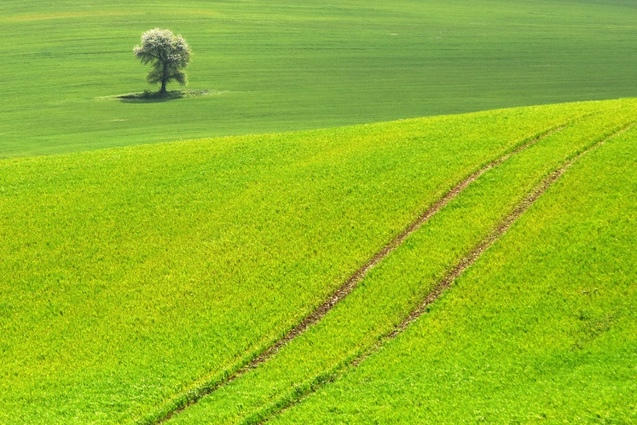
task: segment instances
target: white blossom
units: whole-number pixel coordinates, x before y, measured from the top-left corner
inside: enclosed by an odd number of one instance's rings
[[[186,74],[181,70],[188,65],[192,53],[190,48],[184,38],[180,35],[175,36],[170,30],[165,30],[156,28],[146,31],[141,37],[141,45],[134,48],[133,50],[137,58],[144,64],[151,64],[152,68],[147,78],[148,82],[152,84],[161,83],[161,93],[166,94],[166,85],[173,80],[178,82],[182,85],[187,84],[187,79]]]

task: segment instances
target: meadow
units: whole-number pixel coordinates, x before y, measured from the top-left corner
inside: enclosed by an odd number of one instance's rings
[[[486,232],[547,173],[573,155],[634,121],[637,109],[635,99],[510,109],[296,133],[198,140],[0,161],[0,306],[0,422],[41,423],[154,423],[219,384],[218,389],[172,420],[195,422],[257,420],[268,417],[311,382],[322,379],[357,353],[364,351],[413,308],[440,275]],[[376,267],[346,299],[267,362],[226,385],[226,378],[272,345],[339,287],[350,275],[460,181],[491,162],[511,156],[483,174],[386,259],[390,278],[383,275],[385,261]],[[432,257],[420,258],[417,241],[422,233]]]
[[[119,0],[1,1],[0,24],[3,87],[0,109],[0,424],[175,424],[230,423],[552,422],[629,423],[637,421],[635,298],[636,242],[637,3],[627,0],[399,0],[341,0],[314,4],[299,0],[259,1],[193,0],[144,3]],[[157,26],[182,34],[195,52],[188,72],[192,96],[166,99],[117,98],[152,89],[131,50],[143,32]]]
[[[305,1],[156,1],[151,4],[118,0],[53,1],[31,0],[4,0],[0,6],[0,28],[3,89],[0,98],[0,157],[36,155],[215,136],[289,131],[538,104],[637,96],[637,36],[637,6],[631,1],[482,0],[379,1],[338,0],[325,4],[309,4]],[[209,90],[209,95],[163,102],[121,102],[110,97],[153,88],[145,82],[146,69],[136,61],[131,52],[143,31],[156,27],[168,28],[184,35],[195,51],[189,71],[191,90]]]

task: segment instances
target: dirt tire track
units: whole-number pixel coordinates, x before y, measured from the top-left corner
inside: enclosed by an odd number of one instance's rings
[[[427,312],[429,307],[445,292],[462,273],[468,268],[490,247],[503,236],[518,218],[525,212],[574,164],[583,156],[599,147],[607,141],[616,137],[631,129],[636,122],[630,122],[598,140],[564,162],[561,167],[553,171],[546,177],[514,208],[512,212],[499,223],[493,231],[482,240],[445,275],[418,306],[407,316],[389,333],[380,338],[377,343],[368,348],[358,355],[333,369],[332,373],[327,373],[303,387],[295,389],[295,398],[287,400],[253,419],[242,422],[261,424],[265,423],[301,402],[310,395],[342,376],[347,370],[358,366],[371,355],[377,352],[387,343],[405,331],[410,325]],[[507,158],[523,149],[522,147],[512,152]],[[561,129],[559,128],[548,132],[550,134]]]
[[[233,381],[250,370],[255,368],[276,354],[283,346],[303,333],[311,326],[317,323],[337,304],[349,295],[363,278],[377,265],[402,244],[409,236],[420,228],[445,206],[454,199],[473,182],[486,172],[504,162],[513,156],[527,149],[542,140],[560,131],[570,124],[571,122],[550,128],[524,141],[500,157],[490,162],[471,174],[447,192],[420,215],[405,229],[376,253],[362,266],[353,273],[333,294],[290,330],[286,334],[242,366],[231,372],[219,381],[190,392],[186,395],[188,399],[154,421],[141,422],[147,424],[158,425],[166,422],[174,416],[196,403],[204,397]]]

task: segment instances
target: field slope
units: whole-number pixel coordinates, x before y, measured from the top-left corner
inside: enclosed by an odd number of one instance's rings
[[[0,98],[0,157],[25,156],[216,136],[300,130],[528,105],[633,97],[637,96],[637,3],[625,0],[486,0],[476,1],[454,0],[336,0],[323,4],[310,4],[305,0],[265,1],[214,1],[206,0],[135,2],[119,0],[3,0],[0,4],[0,30],[3,86]],[[144,81],[148,69],[137,62],[131,52],[143,32],[154,27],[168,28],[185,36],[195,52],[189,71],[191,90],[208,90],[208,95],[165,102],[121,102],[110,97],[153,88]]]
[[[211,139],[0,161],[0,291],[0,422],[33,424],[150,423],[167,420],[186,423],[259,421],[268,419],[348,369],[352,361],[373,348],[415,308],[445,274],[506,218],[547,175],[601,142],[635,146],[632,125],[637,115],[637,101],[631,99],[500,110],[286,134]],[[374,257],[380,260],[320,316],[315,313]],[[283,344],[276,345],[309,317],[314,321]],[[436,212],[419,222],[427,210]]]
[[[320,423],[536,423],[637,423],[637,315],[635,308],[637,297],[637,204],[635,195],[637,187],[637,128],[609,140],[570,169],[508,234],[456,283],[456,287],[402,335],[355,368],[351,368],[342,379],[320,391],[274,420],[275,424]],[[424,253],[429,249],[419,240],[414,248]]]
[[[301,405],[289,412],[291,423],[356,421],[362,423],[399,421],[406,423],[413,421],[413,410],[422,404],[423,394],[413,388],[421,379],[430,390],[429,401],[437,404],[436,394],[444,387],[421,373],[421,352],[409,346],[374,365],[383,365],[377,375],[380,387],[370,384],[370,395],[381,413],[366,409],[370,400],[359,396],[359,380],[347,388],[329,389],[329,383],[360,363],[403,331],[432,305],[447,287],[508,231],[535,202],[551,194],[550,188],[588,155],[612,142],[628,145],[620,151],[628,158],[637,133],[632,124],[622,125],[619,117],[604,116],[597,119],[591,117],[548,134],[481,175],[365,278],[357,289],[318,324],[280,350],[271,360],[239,377],[172,418],[172,422],[180,424],[213,423],[259,423],[294,405],[324,385],[328,385],[326,393],[335,395],[325,407],[327,411]],[[454,341],[463,330],[440,327],[439,333],[423,343],[415,337],[410,343],[416,347],[425,347],[445,359],[453,374],[460,365],[473,364],[479,371],[495,362],[491,351],[492,336],[478,328],[463,341],[467,348],[475,345],[482,358],[471,350],[465,351]],[[635,301],[622,274],[634,270],[634,262],[629,254],[621,269],[605,276],[609,281],[619,278],[626,283],[618,290],[627,298],[622,306],[613,306],[613,299],[601,305],[591,303],[601,316],[590,322],[592,335],[611,324],[600,320],[623,312],[623,320],[630,327],[631,315],[625,307]],[[506,310],[516,314],[521,309],[534,309],[528,295],[518,292],[508,293],[505,283],[503,300],[471,296],[478,309]],[[607,387],[606,402],[631,394],[626,380],[630,373],[625,364],[636,357],[627,355],[618,364],[610,354],[598,369],[624,367],[624,378],[598,383]],[[605,194],[618,198],[608,218],[630,215],[632,206],[621,204],[631,187],[630,181],[619,181],[620,187],[607,187]],[[498,406],[489,406],[489,393],[479,400],[482,388],[476,384],[473,402],[494,413],[489,418],[505,422],[516,419],[514,408],[497,416]],[[561,268],[586,268],[566,256],[538,267],[532,260],[526,264],[531,274],[542,268],[551,275]],[[570,411],[553,408],[552,418],[576,420],[580,400],[595,395],[590,389],[581,391],[580,398],[571,400]],[[545,350],[543,355],[552,356],[555,342],[540,331],[535,344]],[[404,386],[403,397],[409,400],[400,416],[393,409],[405,400],[393,400],[392,387]],[[636,246],[634,235],[629,232],[618,242],[627,253]],[[499,354],[505,364],[517,355],[516,349],[505,345]],[[491,325],[498,333],[507,332],[506,318]],[[519,272],[517,266],[509,269],[504,257],[496,265],[515,275]],[[618,172],[628,172],[635,163],[624,159]],[[565,250],[577,249],[567,242],[549,241],[550,246],[560,245]],[[550,401],[529,390],[528,398],[539,398],[536,407]],[[630,352],[634,339],[618,343],[620,349]],[[533,247],[540,239],[524,238],[517,243]],[[592,190],[583,185],[580,198],[590,199]],[[631,407],[618,408],[620,418],[629,417]],[[620,232],[631,223],[629,218],[609,233]],[[471,326],[473,316],[453,311]],[[580,243],[595,242],[595,235],[584,234]],[[542,283],[549,286],[561,286],[560,277]],[[596,382],[597,378],[588,371],[579,378]],[[471,369],[455,380],[472,380]],[[544,379],[552,379],[548,369],[536,374]],[[480,418],[479,414],[467,414],[460,422]],[[542,323],[542,312],[538,312],[531,323]],[[347,405],[341,405],[338,398],[348,393]],[[412,361],[399,367],[402,357],[408,355]],[[505,375],[493,377],[500,382],[513,379]],[[427,419],[428,408],[424,407],[419,422]],[[616,253],[607,247],[605,252],[609,259]],[[583,278],[578,284],[590,285],[594,282]],[[522,274],[518,279],[522,285],[529,278]],[[510,299],[517,296],[518,303],[508,305]],[[448,423],[457,423],[460,416],[455,416]],[[527,290],[532,293],[536,288],[530,283]],[[551,215],[536,219],[551,221]],[[444,409],[453,409],[454,399]],[[530,364],[520,363],[516,367],[525,368]],[[451,378],[443,375],[440,383]],[[601,201],[589,199],[590,205]],[[617,395],[611,391],[616,384]],[[575,385],[567,381],[562,386]],[[516,321],[524,323],[524,316]]]

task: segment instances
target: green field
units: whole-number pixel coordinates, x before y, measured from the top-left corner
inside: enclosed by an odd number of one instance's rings
[[[0,26],[3,92],[0,106],[0,424],[114,424],[143,425],[349,423],[637,423],[637,3],[631,0],[336,0],[331,2],[203,0],[142,2],[4,0],[0,5]],[[145,30],[164,27],[184,36],[195,52],[188,74],[193,95],[178,99],[123,100],[116,96],[154,89],[131,51]]]
[[[301,395],[338,377],[352,360],[362,355],[382,337],[390,333],[452,267],[497,225],[538,182],[568,158],[597,142],[628,118],[635,121],[635,110],[623,116],[617,111],[577,122],[545,138],[481,176],[367,277],[355,291],[317,325],[282,349],[272,360],[225,386],[175,418],[175,424],[222,423],[255,423],[266,419],[299,399]],[[355,381],[344,381],[327,392],[331,399],[311,402],[283,416],[291,423],[392,422],[414,423],[427,422],[432,409],[423,399],[437,407],[440,391],[446,392],[450,382],[470,381],[493,361],[493,350],[499,350],[503,361],[492,368],[504,367],[507,359],[521,369],[550,359],[561,347],[540,329],[536,329],[536,344],[545,349],[527,364],[516,359],[516,347],[508,345],[494,347],[491,333],[506,334],[514,320],[524,323],[525,317],[504,318],[479,327],[460,341],[455,340],[472,325],[476,312],[453,307],[440,309],[464,320],[463,326],[441,325],[426,339],[414,338],[393,351],[393,357],[374,359],[375,370]],[[599,258],[603,268],[594,276],[580,276],[583,291],[602,276],[617,293],[601,305],[590,301],[584,314],[591,321],[582,325],[581,334],[570,335],[588,348],[587,325],[592,333],[616,320],[628,326],[615,343],[624,356],[621,363],[616,361],[616,352],[609,353],[597,371],[621,366],[623,374],[619,379],[608,378],[600,382],[610,394],[602,402],[617,401],[616,396],[627,400],[635,386],[627,381],[636,374],[629,366],[636,356],[627,354],[637,345],[637,338],[633,335],[635,314],[627,307],[635,300],[635,288],[629,288],[635,273],[636,256],[629,251],[636,247],[634,231],[624,235],[633,221],[622,220],[615,229],[605,229],[610,235],[622,234],[621,240],[610,246],[599,246],[605,256]],[[608,211],[602,207],[597,219],[614,220],[634,208],[634,204],[622,206],[635,181],[618,178],[617,174],[628,172],[636,166],[629,153],[634,151],[637,131],[633,130],[620,150],[623,160],[622,167],[612,171],[604,193],[616,196],[616,204]],[[514,316],[522,307],[533,310],[528,297],[539,289],[529,284],[527,292],[507,293],[506,279],[501,294],[492,293],[488,299],[480,296],[490,277],[486,274],[469,297],[478,311],[486,305],[491,308],[490,313],[482,313],[486,323],[504,308]],[[499,414],[490,397],[506,398],[495,384],[491,394],[480,394],[485,388],[479,382],[474,384],[474,393],[461,395],[490,413],[488,418],[507,423],[517,418],[515,407]],[[434,422],[460,423],[477,421],[480,409],[453,410],[455,399],[439,407]],[[592,388],[581,388],[579,398],[568,399],[571,394],[555,395],[569,410],[553,409],[552,420],[576,419],[583,398],[596,396]],[[531,277],[520,272],[520,265],[507,266],[507,255],[513,248],[503,248],[504,252],[493,267],[508,270],[521,285],[538,279],[534,259],[525,264]],[[595,259],[578,264],[568,257],[544,263],[547,274],[568,266],[582,273]],[[589,187],[584,183],[577,186],[580,198],[589,200],[588,208],[600,201],[591,195],[598,182]],[[527,392],[527,400],[537,398],[536,409],[550,399],[541,398],[544,386]],[[635,418],[634,405],[615,408],[621,419]],[[540,274],[542,291],[563,284],[559,278],[548,279]],[[622,246],[621,258],[627,262],[615,271],[609,259],[618,254],[615,245]],[[567,373],[553,390],[557,392],[573,385]],[[436,376],[438,363],[435,356],[441,356],[450,371]],[[518,243],[532,247],[544,239],[525,236]],[[564,311],[548,326],[559,330],[559,319],[571,319]],[[623,307],[606,308],[621,295],[626,296]],[[535,377],[552,378],[553,369],[547,368],[536,373]],[[501,373],[493,377],[498,384],[510,380],[511,376]],[[579,244],[594,241],[593,235],[583,232]],[[468,364],[476,366],[458,377],[458,368]],[[540,311],[528,321],[539,323],[546,311]],[[580,374],[580,381],[595,376],[590,370]],[[509,383],[512,389],[529,383],[522,381]],[[622,279],[623,287],[613,288],[614,279]],[[561,233],[548,246],[559,245]],[[361,394],[361,382],[370,388]],[[575,318],[578,305],[569,311]],[[560,289],[559,294],[569,293],[566,287]],[[519,305],[509,302],[517,296]],[[520,415],[530,417],[522,408]],[[618,384],[616,395],[611,389]],[[401,363],[408,354],[411,359]]]
[[[314,382],[322,382],[392,329],[431,289],[434,282],[507,214],[542,178],[571,157],[631,124],[637,117],[637,100],[621,100],[511,109],[279,135],[237,137],[131,147],[43,157],[0,160],[0,282],[0,423],[152,423],[220,383],[221,388],[172,419],[187,423],[238,421],[269,417]],[[374,269],[336,308],[261,366],[225,385],[225,376],[249,362],[313,310],[349,276],[461,180],[498,158],[508,158],[486,171]],[[635,142],[626,136],[624,145]]]
[[[4,0],[0,5],[0,26],[3,92],[0,101],[0,157],[67,152],[117,146],[215,136],[288,131],[516,106],[637,96],[637,6],[633,1],[526,0],[522,1],[482,0],[379,1],[338,0],[322,5],[299,0],[271,1],[199,1],[142,3],[117,0],[54,1],[30,0]],[[191,90],[210,90],[207,96],[155,103],[124,103],[106,97],[149,89],[145,81],[146,69],[135,60],[131,51],[143,31],[155,27],[169,28],[186,36],[195,54],[189,73]]]
[[[610,141],[574,166],[503,239],[457,282],[456,287],[409,329],[343,378],[276,419],[275,424],[322,423],[606,423],[627,424],[637,422],[637,314],[634,307],[637,296],[637,199],[634,194],[637,187],[637,128]],[[425,257],[428,247],[425,240],[418,238],[412,247]],[[386,275],[411,272],[411,267],[397,263]]]

